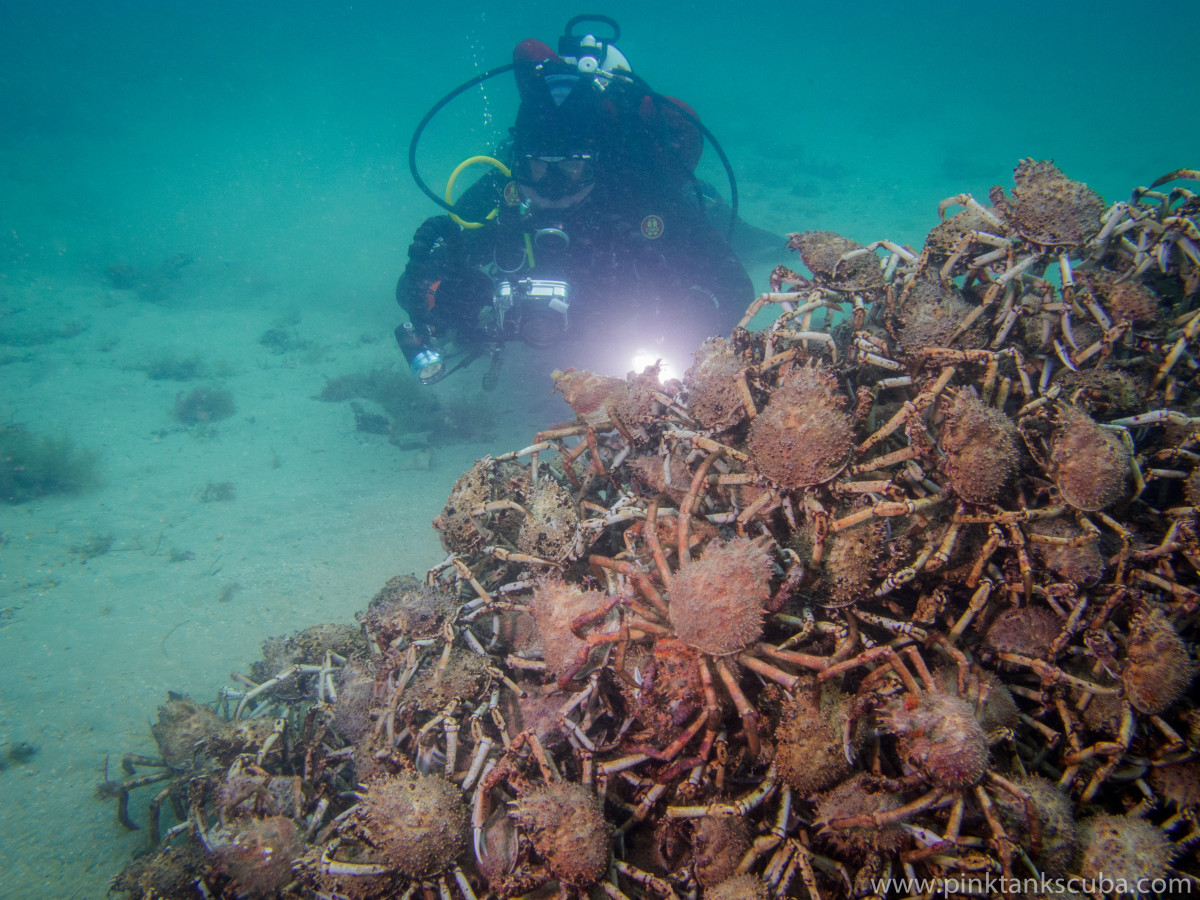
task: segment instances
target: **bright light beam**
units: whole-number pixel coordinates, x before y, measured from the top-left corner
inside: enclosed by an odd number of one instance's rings
[[[634,372],[640,374],[648,367],[658,362],[659,366],[659,382],[664,382],[676,376],[674,369],[669,360],[645,348],[638,348],[633,355],[631,367]]]

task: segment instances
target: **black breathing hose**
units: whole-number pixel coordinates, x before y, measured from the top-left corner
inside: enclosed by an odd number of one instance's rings
[[[515,64],[510,63],[490,70],[469,80],[452,91],[441,99],[427,112],[414,131],[409,150],[409,166],[413,178],[419,188],[438,205],[450,212],[455,212],[454,206],[438,195],[424,182],[418,171],[416,157],[418,144],[423,131],[436,114],[458,96],[486,80],[512,70]]]
[[[670,104],[670,108],[681,115],[698,129],[717,154],[726,173],[729,185],[731,214],[728,235],[731,239],[738,216],[738,193],[736,181],[731,164],[723,149],[712,133],[692,111],[652,90],[643,79],[631,72],[610,73],[613,78],[620,77],[639,87],[657,104]],[[483,73],[469,80],[446,95],[429,110],[414,130],[409,149],[409,165],[412,176],[418,187],[439,206],[451,213],[456,212],[454,205],[435,193],[420,176],[417,166],[417,147],[424,130],[435,115],[454,99],[472,88],[489,79],[514,69],[516,64],[509,63]],[[697,183],[697,195],[701,194]]]

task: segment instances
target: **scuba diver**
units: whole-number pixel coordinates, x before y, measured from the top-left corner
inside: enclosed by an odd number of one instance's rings
[[[612,44],[619,36],[618,23],[604,16],[578,16],[568,22],[557,52],[538,40],[525,40],[515,48],[512,62],[463,85],[433,108],[418,128],[410,148],[410,165],[419,186],[449,212],[426,220],[415,233],[396,297],[410,318],[395,333],[413,373],[426,385],[485,355],[492,358],[484,389],[495,387],[503,343],[517,339],[539,349],[567,341],[642,345],[654,353],[668,347],[679,357],[690,354],[707,337],[730,332],[754,294],[750,277],[709,215],[716,207],[711,191],[694,174],[707,136],[730,171],[723,153],[686,103],[654,93],[633,73],[624,55]],[[446,102],[486,78],[510,69],[515,75],[521,101],[510,139],[495,157],[474,157],[454,172],[444,201],[427,188],[416,171],[415,150],[423,127]],[[480,160],[494,167],[451,205],[453,180],[466,165]],[[611,37],[575,33],[578,24],[597,21],[612,28]],[[443,347],[451,337],[463,358],[449,369]]]

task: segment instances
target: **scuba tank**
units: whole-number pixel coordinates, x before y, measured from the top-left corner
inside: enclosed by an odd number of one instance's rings
[[[594,75],[605,84],[619,71],[632,75],[632,69],[627,59],[614,43],[620,39],[620,27],[614,19],[606,16],[585,14],[574,17],[568,21],[558,42],[558,53],[564,62],[575,66],[581,74]],[[593,32],[585,32],[582,36],[575,33],[576,25],[594,22],[609,26],[613,33],[608,38],[597,38]]]

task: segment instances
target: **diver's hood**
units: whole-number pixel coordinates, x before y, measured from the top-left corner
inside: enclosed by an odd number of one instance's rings
[[[615,111],[606,104],[596,78],[563,61],[549,59],[532,66],[517,79],[522,88],[522,99],[515,122],[514,150],[517,155],[563,157],[595,153],[605,130],[613,124]]]

